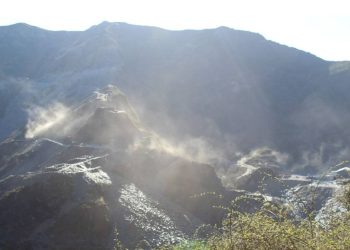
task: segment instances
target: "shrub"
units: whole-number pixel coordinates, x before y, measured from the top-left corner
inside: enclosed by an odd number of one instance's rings
[[[257,212],[251,213],[239,212],[232,207],[229,211],[226,218],[223,222],[221,228],[213,235],[204,240],[195,239],[191,241],[184,242],[175,246],[165,247],[162,249],[216,249],[220,250],[233,249],[241,250],[258,249],[279,249],[283,250],[296,249],[315,249],[320,250],[327,249],[350,249],[350,215],[349,211],[340,216],[336,214],[330,218],[326,225],[319,223],[311,213],[303,219],[291,217],[289,212],[285,207],[270,203],[265,203]],[[345,190],[341,200],[350,210],[350,185]]]

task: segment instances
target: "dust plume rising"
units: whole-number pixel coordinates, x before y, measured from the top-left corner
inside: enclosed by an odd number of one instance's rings
[[[145,148],[149,150],[166,153],[173,156],[182,158],[187,160],[196,162],[212,164],[223,161],[224,157],[222,153],[219,149],[215,148],[208,143],[204,138],[188,138],[184,140],[181,140],[181,142],[168,139],[155,134],[154,133],[147,144],[142,146],[139,143],[135,143],[131,148],[132,150],[136,150],[141,148]]]
[[[47,132],[50,128],[63,120],[67,115],[69,109],[60,103],[55,103],[46,108],[42,107],[35,107],[27,111],[29,116],[26,128],[25,138],[29,139],[34,138]]]

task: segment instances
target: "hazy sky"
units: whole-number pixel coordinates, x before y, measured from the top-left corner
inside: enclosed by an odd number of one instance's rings
[[[220,0],[211,1],[201,0],[178,0],[174,1],[160,0],[80,0],[62,0],[58,1],[42,0],[2,0],[0,11],[0,25],[5,25],[22,22],[52,30],[82,30],[106,20],[112,22],[116,21],[155,26],[171,29],[193,29],[212,28],[220,26],[226,26],[237,29],[247,30],[259,33],[271,40],[307,51],[327,60],[350,60],[350,0],[344,0]]]

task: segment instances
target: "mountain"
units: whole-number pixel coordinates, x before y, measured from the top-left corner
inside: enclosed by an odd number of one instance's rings
[[[138,242],[146,239],[151,246],[175,242],[190,237],[201,224],[219,223],[224,213],[211,207],[218,203],[218,198],[194,197],[204,193],[212,192],[225,197],[223,205],[241,193],[233,191],[227,191],[222,185],[213,168],[206,164],[190,161],[174,155],[156,147],[158,140],[157,135],[145,131],[124,94],[113,86],[108,86],[83,101],[77,108],[68,110],[62,119],[31,139],[23,139],[23,133],[10,137],[0,144],[1,157],[0,162],[0,220],[1,226],[0,248],[11,249],[49,249],[53,248],[74,249],[111,249],[117,237],[126,247],[135,248]]]
[[[329,62],[305,52],[269,41],[257,34],[220,27],[216,29],[201,30],[170,31],[157,28],[104,22],[85,31],[69,32],[61,31],[57,32],[49,31],[23,24],[0,27],[0,93],[1,97],[0,122],[0,138],[5,138],[12,132],[26,123],[29,109],[55,102],[74,105],[89,95],[96,89],[105,87],[110,83],[116,83],[121,90],[127,94],[146,125],[162,135],[177,141],[183,141],[190,138],[201,138],[229,156],[238,151],[245,153],[260,147],[268,147],[289,155],[288,166],[302,166],[312,168],[329,165],[348,152],[349,133],[345,126],[348,122],[349,93],[350,64],[346,62]]]
[[[348,180],[348,168],[338,165],[326,174],[326,169],[348,158],[349,150],[348,110],[350,106],[350,62],[328,62],[308,53],[269,41],[258,34],[221,27],[216,29],[173,31],[150,27],[104,22],[85,31],[50,31],[24,24],[0,27],[0,225],[0,248],[11,249],[112,249],[117,238],[125,246],[132,249],[145,239],[149,248],[190,238],[201,224],[210,224],[212,232],[226,214],[216,206],[228,207],[235,198],[252,197],[251,203],[241,203],[237,208],[249,212],[259,207],[261,198],[268,197],[276,202],[297,204],[296,197],[314,198],[310,190],[317,191],[317,211],[336,203],[334,198],[340,186]]]

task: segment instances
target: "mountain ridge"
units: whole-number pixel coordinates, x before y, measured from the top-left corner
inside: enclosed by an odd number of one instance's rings
[[[302,160],[303,151],[320,151],[316,148],[323,143],[347,144],[344,134],[337,136],[331,143],[327,130],[331,129],[335,131],[337,124],[345,124],[348,118],[340,114],[348,106],[347,90],[348,70],[346,63],[325,61],[311,54],[269,41],[258,34],[221,27],[215,29],[172,31],[153,27],[105,22],[83,31],[48,31],[22,24],[0,28],[0,60],[2,107],[0,111],[0,126],[2,130],[0,138],[4,139],[7,135],[17,128],[25,125],[28,110],[33,106],[45,106],[52,102],[61,102],[70,105],[78,102],[97,89],[114,82],[128,96],[147,126],[166,136],[181,139],[185,137],[203,137],[211,144],[223,144],[233,145],[241,151],[247,152],[256,148],[266,146],[296,155],[296,162]],[[314,110],[317,102],[321,102],[327,112],[333,116],[332,121],[321,121]],[[27,30],[30,34],[22,36],[6,30],[17,28]],[[322,138],[312,134],[311,130],[318,131]],[[307,115],[314,121],[305,123]],[[7,93],[19,99],[9,99]],[[298,130],[301,136],[291,136]],[[157,120],[163,120],[164,124],[159,124]],[[13,113],[19,114],[15,119]],[[309,134],[315,137],[309,139]]]

